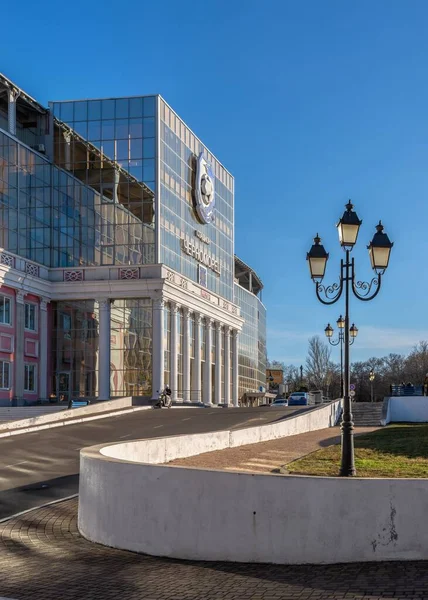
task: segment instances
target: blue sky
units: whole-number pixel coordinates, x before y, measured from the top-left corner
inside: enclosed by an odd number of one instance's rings
[[[392,352],[406,352],[421,339],[428,339],[427,217],[428,111],[428,3],[424,0],[301,1],[277,0],[218,0],[208,4],[185,1],[150,2],[137,0],[60,3],[46,0],[41,8],[24,0],[8,6],[8,27],[3,28],[1,39],[2,71],[42,103],[56,99],[161,93],[236,178],[236,253],[259,273],[265,285],[263,298],[268,310],[268,357],[296,364],[304,362],[309,337],[320,332],[342,312],[342,305],[326,308],[317,302],[304,257],[317,230],[330,254],[326,279],[333,282],[338,274],[341,255],[335,225],[350,197],[363,223],[355,252],[358,279],[372,278],[366,247],[380,217],[395,246],[380,295],[371,303],[352,302],[351,316],[361,331],[352,351],[355,361]]]

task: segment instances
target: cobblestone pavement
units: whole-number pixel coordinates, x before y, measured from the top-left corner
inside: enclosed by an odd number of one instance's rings
[[[190,562],[155,558],[112,549],[92,544],[81,537],[77,530],[77,498],[32,511],[0,525],[1,538],[0,551],[0,595],[18,600],[111,600],[278,600],[283,599],[310,600],[349,600],[428,599],[428,562],[375,563],[322,566],[284,566],[226,563]]]
[[[282,438],[266,442],[261,442],[234,448],[209,452],[186,458],[174,460],[169,464],[188,466],[248,472],[271,473],[278,472],[280,467],[321,448],[340,443],[340,427],[334,427]],[[355,435],[375,431],[379,427],[356,427],[354,431]]]

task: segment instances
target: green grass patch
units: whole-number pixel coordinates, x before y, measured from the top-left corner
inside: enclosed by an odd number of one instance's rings
[[[370,433],[355,437],[355,463],[358,477],[428,478],[428,424],[395,424]],[[339,472],[341,453],[340,444],[317,451],[286,465],[288,472],[292,474],[327,476],[337,476]]]

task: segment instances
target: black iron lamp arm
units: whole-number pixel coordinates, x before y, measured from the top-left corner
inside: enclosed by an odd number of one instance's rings
[[[339,283],[335,283],[331,285],[326,286],[316,281],[316,295],[318,299],[322,304],[327,305],[331,305],[337,302],[340,298],[342,294],[343,290],[343,285],[344,279],[343,274],[344,264],[342,259],[341,264],[341,273]],[[322,294],[324,297],[323,299]]]
[[[341,341],[341,338],[337,339],[337,341],[334,341],[330,339],[332,338],[328,338],[328,341],[330,345],[335,346],[339,345]]]
[[[370,282],[361,281],[357,281],[355,276],[355,272],[354,259],[352,259],[351,267],[352,271],[352,290],[354,294],[359,300],[364,301],[369,301],[375,298],[380,291],[381,285],[382,277],[380,273],[375,276]],[[372,289],[374,290],[372,294]]]

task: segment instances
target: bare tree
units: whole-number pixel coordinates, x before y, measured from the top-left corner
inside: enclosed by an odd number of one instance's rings
[[[405,364],[406,380],[407,380],[415,384],[421,384],[424,380],[425,376],[428,372],[428,341],[420,341],[413,349],[406,359]]]
[[[308,355],[306,359],[306,374],[308,381],[308,383],[316,389],[323,390],[330,381],[329,376],[331,372],[331,363],[330,359],[331,351],[327,344],[321,340],[320,336],[317,335],[310,338],[309,341]]]

